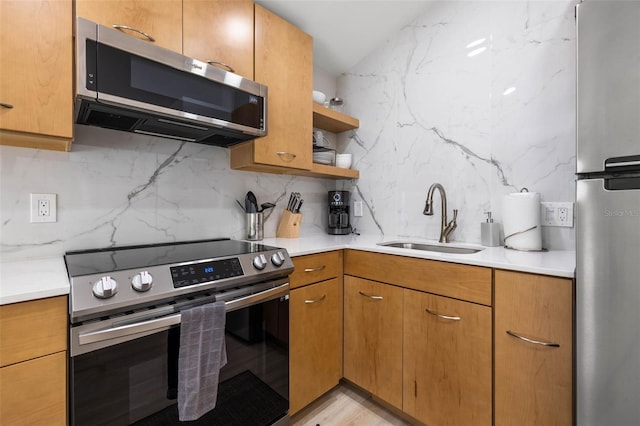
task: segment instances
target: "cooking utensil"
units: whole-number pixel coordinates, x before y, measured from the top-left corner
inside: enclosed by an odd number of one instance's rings
[[[241,209],[242,211],[246,213],[246,209],[245,208],[240,202],[241,201],[235,200],[238,205]]]
[[[257,200],[255,196],[252,191],[248,191],[245,198],[245,205],[246,213],[257,213],[258,211],[258,207]]]
[[[271,203],[265,203],[261,204],[260,208],[258,211],[258,212],[262,212],[267,209],[275,207],[275,204]]]

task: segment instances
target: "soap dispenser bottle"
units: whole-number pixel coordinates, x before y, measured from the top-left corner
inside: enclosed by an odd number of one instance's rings
[[[488,216],[485,222],[481,223],[481,245],[489,247],[495,247],[500,246],[500,230],[499,223],[495,223],[491,215],[491,211],[484,213]]]

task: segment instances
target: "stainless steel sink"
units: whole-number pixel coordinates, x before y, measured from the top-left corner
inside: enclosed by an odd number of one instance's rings
[[[427,251],[456,254],[472,254],[483,250],[484,249],[478,248],[461,247],[445,245],[436,245],[419,243],[409,242],[384,242],[382,243],[378,243],[378,245],[389,247],[409,249],[414,250]]]

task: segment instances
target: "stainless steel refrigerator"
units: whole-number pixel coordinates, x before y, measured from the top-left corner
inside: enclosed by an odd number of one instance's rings
[[[576,424],[580,426],[623,426],[640,425],[640,1],[618,0],[585,0],[577,6],[577,163],[576,222],[577,230],[576,307]]]

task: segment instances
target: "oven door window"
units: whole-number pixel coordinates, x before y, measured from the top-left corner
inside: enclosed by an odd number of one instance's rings
[[[177,370],[180,338],[178,326],[168,330],[73,357],[70,362],[70,416],[72,425],[168,425],[179,424],[177,414]],[[221,370],[216,408],[192,424],[223,425],[236,424],[261,426],[271,424],[286,415],[288,408],[288,341],[273,328],[273,312],[288,315],[288,302],[276,300],[227,313],[226,347],[228,362]]]

